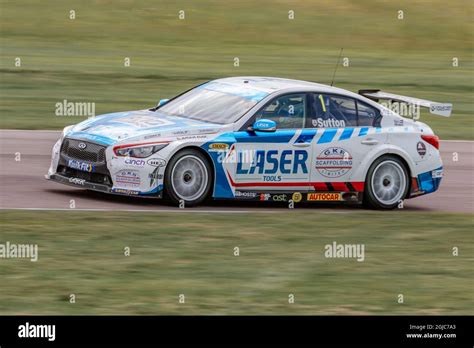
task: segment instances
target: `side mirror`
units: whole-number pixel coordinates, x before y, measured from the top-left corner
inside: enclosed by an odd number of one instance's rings
[[[268,119],[261,119],[253,123],[249,130],[252,131],[268,132],[272,132],[276,131],[277,127],[276,122],[273,121]]]
[[[168,99],[161,99],[158,104],[157,107],[159,107],[165,104],[170,100]]]

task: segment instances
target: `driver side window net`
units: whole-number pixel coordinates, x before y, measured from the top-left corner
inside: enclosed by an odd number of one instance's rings
[[[292,94],[278,97],[267,104],[256,116],[255,122],[261,119],[269,119],[277,123],[277,129],[288,129],[303,128],[304,126],[306,114],[305,94]]]
[[[312,103],[315,115],[313,117],[311,121],[313,127],[318,128],[342,128],[350,126],[357,126],[357,113],[354,99],[337,96],[318,94],[314,94]]]

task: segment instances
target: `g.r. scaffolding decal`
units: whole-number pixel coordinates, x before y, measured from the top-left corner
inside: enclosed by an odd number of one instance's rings
[[[326,149],[322,151],[316,159],[316,168],[321,175],[331,178],[335,178],[343,176],[351,170],[353,165],[352,161],[352,157],[349,152],[341,148],[333,147]]]

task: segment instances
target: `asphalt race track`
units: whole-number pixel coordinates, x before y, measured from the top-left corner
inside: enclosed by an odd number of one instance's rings
[[[205,206],[189,209],[181,209],[163,204],[161,200],[143,199],[103,194],[58,184],[45,180],[44,176],[49,166],[52,146],[61,134],[57,131],[42,131],[0,130],[0,190],[0,209],[70,209],[70,200],[74,199],[76,209],[132,210],[143,211],[174,211],[178,212],[201,211],[219,212],[274,211],[287,209],[287,205],[271,203],[218,201],[212,202]],[[445,175],[440,188],[436,193],[404,201],[404,209],[412,211],[464,212],[473,213],[474,183],[474,142],[464,141],[441,141],[441,150],[445,171]],[[334,213],[362,208],[356,206],[336,205],[307,204],[295,206],[299,209],[316,209]],[[21,153],[21,161],[15,161],[15,153]],[[457,152],[457,162],[453,159]]]

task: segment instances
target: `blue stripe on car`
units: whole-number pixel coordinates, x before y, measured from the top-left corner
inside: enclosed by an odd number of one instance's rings
[[[352,134],[353,134],[354,128],[345,128],[340,137],[339,140],[345,140],[351,138]]]
[[[369,129],[368,127],[365,127],[361,128],[359,132],[359,136],[363,136],[367,135]]]
[[[314,137],[317,133],[317,130],[315,129],[303,129],[302,131],[296,140],[295,143],[308,143],[312,141]]]
[[[76,139],[89,140],[93,142],[108,146],[116,142],[116,140],[104,136],[98,135],[96,135],[84,132],[70,132],[72,133],[68,133],[68,137],[74,138]]]
[[[288,143],[292,139],[296,132],[296,130],[278,130],[274,132],[249,132],[245,131],[237,132],[233,133],[237,142],[244,143]]]
[[[332,141],[335,136],[337,132],[337,129],[326,129],[318,141],[318,144],[327,143]]]
[[[213,198],[234,198],[234,195],[230,186],[228,182],[227,177],[225,171],[223,167],[223,163],[222,158],[223,152],[219,151],[209,151],[210,144],[217,143],[224,143],[229,145],[229,149],[235,141],[234,133],[225,133],[220,135],[214,139],[200,146],[208,153],[211,158],[213,162],[214,166],[214,185]]]

